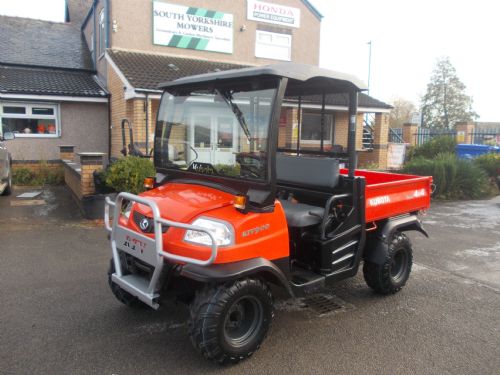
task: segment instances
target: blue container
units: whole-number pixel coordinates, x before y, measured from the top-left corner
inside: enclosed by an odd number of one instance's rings
[[[472,159],[478,156],[489,153],[493,153],[495,152],[500,153],[500,147],[486,145],[466,144],[458,144],[456,147],[456,152],[458,157],[462,159]]]

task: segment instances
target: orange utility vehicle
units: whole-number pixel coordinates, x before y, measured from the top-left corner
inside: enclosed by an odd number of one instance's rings
[[[273,300],[270,283],[282,287],[292,296],[310,293],[341,279],[354,276],[361,262],[366,283],[378,293],[389,294],[399,291],[408,279],[412,264],[412,247],[404,232],[415,230],[427,235],[416,214],[429,207],[432,178],[356,170],[356,121],[358,93],[366,88],[354,77],[306,65],[285,63],[274,65],[218,72],[183,78],[161,85],[164,92],[158,112],[154,148],[155,177],[145,181],[149,190],[139,195],[120,193],[114,202],[108,199],[106,203],[105,223],[110,235],[112,254],[109,272],[109,284],[118,301],[130,306],[149,306],[156,309],[174,297],[190,305],[189,334],[196,349],[206,357],[221,363],[235,363],[249,356],[259,348],[267,333],[273,317]],[[308,105],[321,113],[321,141],[316,150],[304,149],[298,140],[294,148],[278,149],[278,137],[282,122],[282,109],[292,114],[291,133],[300,140],[302,111]],[[324,151],[324,140],[332,140],[325,128],[326,102],[348,102],[349,121],[348,136],[348,156]],[[339,167],[344,156],[349,169]]]

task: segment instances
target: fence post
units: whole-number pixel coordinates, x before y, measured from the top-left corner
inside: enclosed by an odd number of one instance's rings
[[[418,124],[410,123],[404,123],[403,126],[403,141],[411,146],[416,146],[417,142],[416,136],[418,128]]]
[[[475,123],[473,122],[457,122],[455,125],[457,135],[456,137],[457,143],[460,143],[471,144],[474,142],[474,138],[473,134],[475,130]]]

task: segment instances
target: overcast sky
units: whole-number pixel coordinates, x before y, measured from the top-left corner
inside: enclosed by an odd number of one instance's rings
[[[449,55],[458,75],[467,87],[467,93],[474,98],[474,108],[482,121],[500,121],[500,27],[500,0],[421,0],[417,1],[399,0],[310,0],[324,16],[322,24],[321,57],[320,66],[352,73],[367,81],[368,71],[368,41],[372,40],[371,88],[370,95],[385,101],[401,97],[418,103],[425,90],[437,58]]]
[[[324,16],[322,23],[321,66],[354,74],[366,81],[368,74],[368,41],[372,40],[371,88],[370,95],[388,102],[396,98],[405,98],[418,104],[425,90],[437,57],[449,56],[460,78],[467,87],[467,93],[474,97],[474,108],[482,121],[500,121],[500,97],[497,93],[500,88],[500,0],[421,0],[417,1],[403,0],[310,0]],[[64,21],[64,0],[0,0],[0,14],[23,16],[58,21]]]

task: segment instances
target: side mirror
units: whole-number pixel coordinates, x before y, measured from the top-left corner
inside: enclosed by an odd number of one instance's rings
[[[3,140],[13,140],[15,137],[14,133],[12,132],[5,132],[3,135]]]

